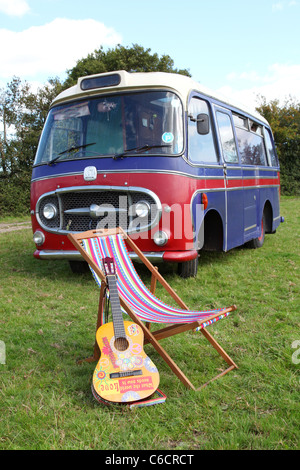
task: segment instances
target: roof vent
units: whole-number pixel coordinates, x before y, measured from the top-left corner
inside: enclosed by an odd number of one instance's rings
[[[104,75],[96,77],[92,77],[81,80],[80,87],[83,91],[87,90],[102,88],[116,86],[120,84],[121,80],[121,76],[118,74],[111,74],[109,75]]]

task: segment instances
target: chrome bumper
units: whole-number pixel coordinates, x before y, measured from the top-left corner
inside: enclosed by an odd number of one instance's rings
[[[53,250],[37,250],[34,255],[37,259],[48,260],[57,260],[61,259],[74,260],[83,260],[83,258],[79,252],[75,250],[74,251],[70,250],[66,251],[60,250],[57,251]],[[164,252],[145,252],[143,253],[150,262],[162,262],[163,258]],[[129,252],[130,258],[134,261],[140,262],[140,259],[137,254],[133,252]]]

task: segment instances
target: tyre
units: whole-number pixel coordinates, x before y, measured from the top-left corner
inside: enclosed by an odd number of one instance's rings
[[[254,249],[262,247],[264,242],[265,234],[266,223],[265,220],[265,215],[263,214],[261,222],[261,235],[258,237],[248,242],[248,244],[247,244],[249,247]]]
[[[76,274],[79,274],[88,272],[89,268],[87,263],[85,261],[69,260],[69,265],[71,269],[72,272]]]
[[[196,277],[198,268],[198,257],[194,259],[184,262],[178,264],[178,274],[183,278]]]

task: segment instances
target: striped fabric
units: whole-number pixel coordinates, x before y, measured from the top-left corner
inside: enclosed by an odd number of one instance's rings
[[[179,309],[173,307],[165,303],[152,294],[139,277],[134,267],[127,250],[126,244],[121,235],[117,234],[112,236],[91,238],[82,240],[83,247],[100,268],[103,272],[102,259],[106,257],[114,257],[117,276],[117,283],[119,294],[141,320],[156,323],[189,323],[195,321],[202,321],[203,323],[197,329],[204,328],[213,323],[229,315],[230,312],[221,313],[223,309],[218,309],[203,311],[195,311]],[[91,268],[92,274],[100,288],[102,282],[93,269]],[[217,317],[210,319],[208,318],[219,313]]]

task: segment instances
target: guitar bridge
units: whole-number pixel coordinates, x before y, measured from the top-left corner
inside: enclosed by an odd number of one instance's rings
[[[133,370],[135,371],[120,372],[112,373],[109,375],[111,379],[134,376],[142,375],[142,370]]]

